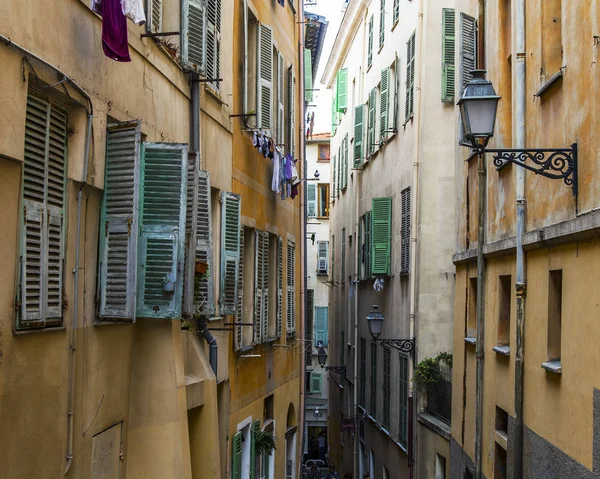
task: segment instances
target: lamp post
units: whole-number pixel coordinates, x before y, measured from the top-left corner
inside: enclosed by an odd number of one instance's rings
[[[326,366],[327,358],[327,353],[322,346],[319,350],[317,355],[319,364],[321,368],[326,370],[330,370],[344,377],[346,376],[346,366]]]
[[[379,306],[374,304],[369,314],[366,318],[368,322],[369,332],[371,335],[373,340],[394,348],[405,353],[412,353],[414,358],[414,353],[415,339],[380,339],[383,326],[384,318],[383,314],[379,310]]]

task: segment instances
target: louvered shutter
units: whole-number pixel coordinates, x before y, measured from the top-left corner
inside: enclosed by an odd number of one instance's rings
[[[244,323],[244,317],[243,287],[244,267],[244,228],[241,224],[240,231],[240,240],[239,242],[240,248],[238,282],[238,297],[237,312],[235,322],[238,323]],[[235,342],[234,347],[236,351],[241,349],[243,345],[243,326],[235,326]]]
[[[313,90],[312,92],[313,85],[312,62],[312,55],[310,49],[304,48],[304,62],[305,84],[305,102],[312,102],[313,98]]]
[[[360,355],[359,378],[359,404],[364,407],[366,406],[366,341],[363,337],[360,340]]]
[[[344,140],[344,174],[343,172],[344,180],[344,188],[346,188],[348,183],[348,134],[346,133]]]
[[[341,278],[342,284],[344,283],[345,279],[345,248],[346,236],[346,232],[345,228],[342,228],[341,247]]]
[[[251,438],[251,462],[250,479],[260,479],[258,475],[257,466],[259,463],[260,459],[256,452],[256,437],[260,429],[260,420],[255,420],[252,425]]]
[[[372,273],[375,274],[390,274],[390,258],[391,236],[391,228],[392,198],[372,198]]]
[[[181,55],[184,68],[206,75],[207,47],[207,27],[206,0],[183,0],[182,4],[181,41]]]
[[[137,306],[138,317],[157,318],[177,318],[181,316],[185,230],[188,150],[186,144],[152,143],[142,143],[141,213],[139,247],[139,259]]]
[[[197,235],[197,217],[196,213],[198,208],[198,185],[199,179],[200,157],[198,152],[189,152],[188,156],[187,175],[186,210],[185,237],[184,281],[183,288],[183,298],[182,313],[184,317],[191,317],[194,313],[195,268]]]
[[[331,280],[333,284],[335,277],[335,235],[332,235],[331,238]]]
[[[210,173],[206,171],[200,170],[198,184],[198,196],[196,241],[196,261],[201,261],[208,264],[208,274],[202,275],[196,280],[197,284],[194,299],[194,306],[198,309],[200,314],[207,315],[214,315],[214,291],[212,229],[212,214]]]
[[[399,19],[399,8],[400,0],[394,0],[393,7],[393,24],[395,25],[396,23]]]
[[[410,207],[411,209],[410,202],[411,201],[410,194],[410,187],[401,192],[402,209],[401,222],[401,273],[404,274],[408,273],[410,268]]]
[[[371,221],[372,215],[372,211],[368,211],[365,216],[366,238],[366,243],[364,251],[365,257],[365,277],[368,278],[372,277],[372,271],[371,267],[372,261],[372,226]]]
[[[147,4],[150,11],[146,16],[147,20],[146,27],[147,25],[147,30],[154,33],[162,31],[162,10],[163,4],[162,0],[147,0]]]
[[[284,100],[284,60],[282,55],[278,52],[278,69],[277,92],[278,101],[277,132],[277,142],[282,152],[285,150],[284,145],[285,142],[284,137],[285,123]]]
[[[337,84],[336,91],[337,97],[336,104],[338,112],[345,112],[347,108],[348,88],[348,69],[344,68],[339,71],[337,75]]]
[[[206,77],[209,79],[218,79],[220,74],[220,53],[221,31],[221,0],[206,0]],[[219,87],[219,82],[209,82],[217,91]]]
[[[315,342],[317,347],[328,347],[328,307],[316,307],[315,310]]]
[[[262,301],[261,335],[262,342],[268,340],[269,300],[269,274],[270,270],[269,261],[269,232],[262,232],[262,275],[261,279],[263,296]]]
[[[405,117],[406,123],[414,115],[414,89],[415,67],[415,34],[414,32],[407,43],[407,60],[406,83]]]
[[[368,119],[367,140],[368,156],[370,156],[374,153],[375,149],[375,139],[376,105],[376,101],[377,93],[375,87],[369,92],[368,111]]]
[[[305,336],[306,344],[304,347],[305,353],[305,368],[312,367],[313,338],[314,316],[314,289],[308,289],[306,293],[306,299],[307,303],[306,310]]]
[[[442,102],[454,102],[455,92],[455,9],[442,9]]]
[[[307,184],[307,213],[308,217],[316,217],[316,184]]]
[[[379,37],[379,46],[380,50],[382,48],[384,44],[385,34],[385,0],[380,0],[380,14]]]
[[[374,17],[375,16],[371,15],[368,26],[368,66],[369,68],[372,64],[373,48],[373,37],[374,21]]]
[[[399,428],[400,432],[399,437],[399,441],[403,446],[407,447],[408,429],[408,383],[409,379],[408,368],[408,359],[405,355],[400,355],[400,371],[399,378],[400,392],[399,396],[400,406],[400,423]]]
[[[337,180],[337,197],[339,197],[339,194],[342,187],[342,175],[343,163],[342,152],[341,143],[338,149],[338,176],[336,182]],[[342,141],[343,143],[343,138]]]
[[[317,272],[320,274],[327,274],[328,258],[328,241],[319,241],[318,244],[318,268]]]
[[[364,115],[365,105],[359,105],[355,107],[354,118],[354,162],[353,164],[354,168],[360,168],[362,165],[362,160],[364,156],[363,146],[364,130]]]
[[[460,65],[461,67],[460,77],[462,90],[466,87],[467,83],[472,79],[472,71],[476,69],[476,19],[461,12],[461,53],[460,51],[461,61]]]
[[[237,298],[238,294],[237,289],[239,278],[239,264],[240,254],[239,254],[241,203],[241,197],[236,194],[228,192],[221,192],[221,260],[220,283],[220,315],[232,315],[237,313]]]
[[[294,335],[296,330],[295,313],[295,245],[288,240],[287,247],[287,322],[287,336]]]
[[[259,23],[258,30],[258,39],[257,60],[258,64],[257,68],[258,78],[257,85],[258,89],[257,94],[258,103],[257,114],[257,123],[259,128],[265,130],[270,130],[272,127],[272,112],[273,68],[272,61],[273,57],[272,34],[272,28]]]
[[[390,405],[391,397],[391,352],[389,348],[384,348],[383,351],[384,355],[383,376],[383,417],[382,424],[385,429],[390,430],[390,415],[391,409]]]
[[[364,217],[360,217],[358,224],[358,242],[357,267],[356,271],[358,280],[363,278],[362,268],[361,268],[363,260],[363,252],[364,248],[363,241],[363,225]]]
[[[263,299],[263,276],[264,254],[262,236],[263,231],[255,230],[255,247],[254,256],[255,264],[254,291],[255,295],[254,300],[253,338],[253,343],[258,344],[262,342],[262,325],[264,304]]]
[[[333,157],[333,166],[332,187],[332,194],[335,199],[336,196],[336,188],[337,168],[337,157],[335,154]]]
[[[336,97],[336,93],[335,84],[334,86],[333,96],[332,103],[332,113],[331,126],[332,136],[335,136],[337,129],[337,114]]]
[[[288,107],[289,117],[289,151],[293,157],[295,157],[296,127],[296,120],[295,87],[295,78],[293,70],[293,66],[292,65],[288,71],[288,97],[289,103]]]
[[[380,138],[383,139],[387,137],[388,127],[389,98],[389,91],[390,67],[381,70],[380,97]]]
[[[371,416],[375,418],[377,417],[377,343],[373,341],[371,344],[371,363],[370,386],[370,402],[369,411]]]
[[[242,450],[243,434],[241,431],[236,433],[233,437],[232,448],[232,479],[242,479]]]
[[[396,53],[393,70],[394,69],[393,89],[394,91],[393,99],[392,116],[393,121],[392,128],[395,133],[397,131],[398,119],[398,109],[400,86],[400,63],[398,59],[397,53]]]
[[[105,172],[105,184],[100,225],[99,270],[99,318],[104,321],[109,320],[134,320],[136,293],[138,226],[140,155],[140,121],[132,121],[109,126],[107,130]]]
[[[63,270],[64,258],[64,201],[65,191],[67,116],[66,112],[30,91],[27,100],[24,151],[23,178],[23,219],[21,237],[20,307],[17,328],[24,328],[57,325],[62,321]]]
[[[343,366],[345,365],[345,331],[341,331],[340,338],[340,345],[339,349],[340,365]]]
[[[276,332],[277,338],[281,337],[282,331],[283,302],[282,297],[283,299],[283,240],[280,236],[277,239],[277,304],[276,327]]]
[[[311,381],[310,392],[314,394],[320,394],[321,392],[321,381],[322,377],[321,373],[312,372],[311,375]]]

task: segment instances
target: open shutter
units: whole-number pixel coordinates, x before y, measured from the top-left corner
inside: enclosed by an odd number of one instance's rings
[[[268,336],[268,309],[269,301],[268,297],[269,271],[269,233],[257,230],[255,234],[255,303],[254,312],[255,316],[254,321],[254,343],[257,344],[266,340]]]
[[[141,208],[141,232],[140,236],[137,308],[138,317],[159,318],[177,318],[181,316],[185,230],[188,152],[187,144],[151,143],[143,143],[142,151]]]
[[[282,324],[283,306],[282,302],[283,288],[283,240],[280,236],[277,239],[277,304],[276,327],[276,332],[277,338],[281,337],[282,331]]]
[[[336,103],[338,112],[346,112],[348,100],[347,102],[348,93],[347,95],[348,85],[348,69],[344,68],[339,71],[337,75],[337,89],[336,87],[337,98]]]
[[[390,429],[390,418],[391,382],[391,350],[386,347],[383,350],[383,357],[384,361],[383,370],[383,417],[382,424],[385,429],[389,431]]]
[[[307,213],[308,217],[316,217],[316,184],[307,184]]]
[[[163,4],[162,0],[147,0],[147,4],[150,11],[147,16],[147,22],[146,24],[147,30],[154,33],[162,31],[162,10]]]
[[[372,271],[371,267],[372,261],[372,243],[373,239],[372,234],[372,211],[367,212],[365,217],[366,235],[365,260],[365,277],[370,278],[372,277]]]
[[[410,264],[410,203],[411,199],[410,196],[411,192],[410,188],[407,188],[401,192],[402,209],[401,228],[401,273],[405,274],[409,272]]]
[[[356,274],[358,279],[363,279],[363,273],[361,267],[363,263],[364,248],[363,241],[363,226],[364,216],[359,218],[358,227],[358,246],[357,263]]]
[[[389,95],[389,89],[390,67],[381,70],[380,97],[380,138],[383,139],[387,136],[388,128]]]
[[[195,71],[206,76],[207,47],[206,0],[183,0],[182,4],[181,39],[181,55],[183,67],[187,69]]]
[[[414,89],[415,67],[415,33],[413,33],[407,43],[407,60],[406,83],[405,117],[406,123],[413,116],[414,110]]]
[[[312,60],[311,50],[304,48],[304,62],[305,84],[305,102],[312,102],[313,96],[312,88],[313,88]]]
[[[377,351],[377,344],[374,340],[371,344],[371,363],[370,386],[370,403],[369,412],[372,417],[377,417]]]
[[[258,101],[257,116],[257,123],[259,128],[265,130],[270,130],[272,127],[272,110],[273,70],[272,61],[273,57],[272,34],[272,28],[259,23],[258,30],[258,49],[257,60],[258,64],[257,69],[258,75],[257,88],[258,86],[257,97]]]
[[[344,165],[343,180],[344,188],[346,188],[348,183],[348,133],[346,133],[344,140],[343,149],[344,147]]]
[[[316,307],[315,310],[316,316],[315,325],[315,329],[316,333],[315,337],[316,347],[328,347],[328,307]]]
[[[392,198],[372,198],[372,237],[373,241],[372,248],[372,274],[390,274],[390,268],[391,227],[392,202]]]
[[[335,198],[337,195],[336,185],[337,173],[337,157],[335,154],[333,157],[333,166],[332,187],[332,196]]]
[[[400,0],[394,0],[393,5],[393,25],[397,24],[396,23],[399,19],[399,6]]]
[[[371,15],[368,26],[368,66],[369,68],[372,64],[373,48],[373,39],[374,19],[374,15]]]
[[[335,277],[335,235],[332,235],[331,238],[331,281],[333,284]]]
[[[335,84],[334,83],[334,88],[332,102],[332,108],[331,129],[331,136],[335,136],[337,129],[337,119],[336,92]]]
[[[346,274],[345,273],[345,269],[346,259],[345,255],[346,233],[346,229],[342,227],[341,248],[341,281],[343,285],[344,283]]]
[[[242,448],[243,434],[241,431],[236,433],[233,437],[232,452],[232,479],[241,479],[242,475]]]
[[[221,251],[220,306],[220,314],[225,315],[232,315],[237,313],[237,288],[239,277],[239,254],[241,203],[241,196],[228,192],[221,192],[221,208],[222,212],[221,225]]]
[[[206,0],[206,77],[209,79],[218,79],[220,74],[220,43],[221,21],[221,0]],[[210,82],[214,89],[218,89],[220,82]]]
[[[250,479],[260,479],[258,475],[258,470],[257,466],[259,465],[260,457],[256,453],[256,436],[260,429],[260,420],[255,420],[252,425],[251,442],[251,462]]]
[[[321,392],[321,381],[322,377],[321,373],[312,372],[311,375],[311,379],[310,392],[314,394],[320,394]]]
[[[355,107],[354,118],[354,159],[353,168],[360,168],[363,162],[362,160],[364,156],[363,144],[364,132],[364,115],[365,105],[362,104]]]
[[[269,232],[262,232],[262,279],[261,277],[263,295],[262,300],[261,336],[262,341],[266,341],[268,337],[269,300],[269,252]]]
[[[294,335],[296,331],[295,314],[295,245],[288,240],[287,247],[287,322],[287,335],[289,336]]]
[[[375,150],[375,133],[376,111],[376,101],[377,93],[376,88],[373,88],[369,94],[368,109],[369,107],[368,118],[367,145],[368,145],[368,156],[372,155]]]
[[[380,0],[380,13],[379,36],[379,46],[380,50],[382,48],[384,44],[385,34],[385,0]]]
[[[235,323],[244,323],[244,317],[243,286],[244,268],[244,228],[241,224],[240,231],[240,251],[239,262],[238,285],[238,300],[236,318]],[[235,326],[235,342],[234,347],[236,351],[241,349],[243,345],[243,326]]]
[[[278,110],[277,115],[277,142],[282,152],[285,150],[284,145],[285,142],[284,137],[285,124],[284,101],[284,60],[282,55],[278,52],[278,68],[277,91],[277,106]]]
[[[197,235],[197,217],[196,213],[198,208],[198,185],[199,177],[200,157],[198,152],[189,152],[188,156],[187,175],[186,210],[185,237],[184,281],[183,290],[183,298],[182,313],[184,317],[191,317],[194,313],[195,267]]]
[[[446,8],[442,10],[442,96],[441,98],[443,102],[454,102],[455,92],[455,10]]]
[[[328,260],[328,241],[319,241],[318,244],[318,267],[317,272],[320,274],[327,274]]]
[[[200,314],[207,315],[214,315],[214,293],[213,258],[212,235],[212,216],[210,174],[208,171],[199,170],[198,193],[197,219],[196,242],[196,261],[200,261],[208,264],[208,274],[202,275],[197,279],[197,283],[194,300],[194,306],[199,310]]]
[[[296,125],[295,83],[295,78],[293,68],[293,64],[288,71],[288,97],[289,103],[288,107],[289,117],[289,151],[293,158],[295,157]]]
[[[399,442],[406,447],[408,434],[408,382],[409,378],[408,371],[408,359],[405,355],[400,355],[400,372],[399,376],[400,392],[400,409]]]
[[[476,69],[476,19],[461,12],[461,49],[460,53],[461,59],[461,73],[461,88],[463,91],[467,84],[472,78],[472,71]]]
[[[99,275],[99,316],[101,320],[134,320],[136,291],[139,191],[140,151],[140,121],[133,121],[109,126],[107,130],[105,173],[105,183],[100,230]]]

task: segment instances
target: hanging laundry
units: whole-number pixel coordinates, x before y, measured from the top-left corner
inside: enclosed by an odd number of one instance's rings
[[[143,0],[121,0],[121,3],[123,14],[133,22],[139,25],[143,25],[146,23],[146,19],[144,9]]]
[[[103,19],[102,28],[102,40],[103,50],[106,56],[116,61],[123,62],[131,62],[128,49],[128,42],[126,18],[123,13],[120,0],[102,0],[102,15]]]
[[[293,186],[297,185],[300,181],[298,173],[296,167],[296,161],[293,161],[292,166],[292,174],[291,183]]]
[[[101,16],[102,16],[102,0],[91,0],[90,3],[90,7],[93,12]]]
[[[280,6],[284,7],[285,5],[285,0],[278,0],[278,2],[280,5]]]
[[[281,189],[280,172],[280,162],[281,164],[280,153],[277,147],[274,152],[273,161],[273,174],[271,188],[274,193],[279,193]]]
[[[254,132],[253,135],[253,145],[255,148],[259,148],[259,143],[258,136],[257,132]]]
[[[284,200],[287,198],[287,184],[285,176],[285,169],[286,157],[282,155],[280,155],[280,181],[281,199]]]
[[[294,199],[298,194],[298,184],[293,184],[295,185],[291,185],[291,190],[290,195],[291,199]]]
[[[288,153],[285,157],[285,163],[284,167],[285,179],[288,183],[292,180],[293,172],[293,166],[292,157],[290,153]]]
[[[384,287],[384,279],[382,278],[378,278],[374,280],[373,288],[376,292],[380,292],[383,291]]]

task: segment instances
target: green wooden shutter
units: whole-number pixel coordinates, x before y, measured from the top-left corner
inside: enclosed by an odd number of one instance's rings
[[[343,147],[344,151],[343,155],[344,159],[343,183],[344,189],[347,188],[348,180],[348,133],[346,133],[346,134],[343,141]]]
[[[384,348],[383,351],[384,360],[383,371],[383,405],[382,426],[388,431],[390,431],[390,417],[391,409],[390,405],[391,399],[391,352],[389,348]]]
[[[243,287],[244,269],[244,226],[240,225],[240,240],[239,242],[240,248],[238,282],[238,287],[236,323],[244,323],[244,317]],[[240,350],[243,345],[243,326],[235,326],[235,341],[234,346],[235,350]]]
[[[305,102],[312,102],[313,98],[313,92],[312,90],[313,86],[312,63],[312,55],[310,49],[304,48],[304,54],[305,92]]]
[[[212,236],[212,216],[211,193],[210,172],[199,170],[198,193],[198,199],[196,231],[196,260],[204,262],[208,264],[208,275],[202,275],[197,281],[197,285],[194,300],[194,305],[202,315],[214,315],[214,276],[211,274],[214,270]]]
[[[220,75],[220,53],[221,31],[221,0],[206,0],[206,77],[209,79],[218,79]],[[219,82],[211,82],[209,83],[214,89],[219,90]],[[272,51],[271,58],[272,60]]]
[[[383,139],[387,136],[388,130],[388,122],[389,100],[389,91],[390,67],[381,70],[380,97],[380,138]]]
[[[139,267],[138,276],[137,313],[138,317],[159,318],[177,318],[181,316],[185,230],[188,150],[186,144],[152,143],[142,143],[142,169],[140,202],[141,222],[139,245]]]
[[[99,268],[99,320],[133,320],[136,309],[136,293],[139,191],[140,157],[140,120],[110,125],[107,129],[105,169],[105,184],[100,225]]]
[[[336,104],[336,108],[337,112],[345,112],[347,108],[348,100],[347,102],[348,92],[348,69],[344,68],[338,72],[336,81],[337,83],[336,93],[337,95]]]
[[[310,392],[314,394],[320,394],[321,392],[321,385],[322,377],[321,373],[312,372],[311,377]]]
[[[282,327],[283,305],[282,296],[283,298],[283,240],[280,236],[277,239],[277,303],[276,326],[276,332],[277,338],[280,338],[282,333]]]
[[[240,195],[228,192],[221,192],[221,260],[220,283],[220,314],[225,315],[229,315],[236,314],[237,308],[237,288],[239,277],[239,267],[240,251],[239,253],[240,233],[241,199]]]
[[[364,115],[365,105],[362,104],[355,107],[354,118],[354,159],[353,168],[360,168],[363,163],[364,152],[363,148],[364,128]]]
[[[410,187],[401,192],[401,267],[401,273],[404,274],[408,273],[410,268],[410,228],[411,192]]]
[[[257,71],[258,76],[257,87],[257,124],[260,129],[269,130],[272,128],[272,111],[273,67],[272,63],[273,57],[272,34],[272,29],[262,24],[258,24]]]
[[[380,50],[382,48],[384,44],[385,34],[385,0],[380,0],[380,14],[379,37],[379,46]]]
[[[359,396],[358,400],[360,405],[364,408],[366,405],[366,341],[364,338],[360,338],[360,352],[359,375]]]
[[[391,227],[392,211],[392,198],[372,198],[372,274],[390,274]]]
[[[315,339],[316,345],[318,348],[320,343],[324,347],[328,346],[328,307],[320,307],[316,306],[315,309],[315,332],[316,330]]]
[[[368,156],[370,156],[374,153],[375,149],[375,134],[376,112],[376,102],[377,92],[375,87],[369,92],[368,111],[368,117],[367,140],[367,146]]]
[[[207,55],[206,48],[207,35],[206,20],[206,0],[182,0],[181,37],[181,55],[183,67],[187,69],[206,75],[206,59]]]
[[[338,149],[338,175],[336,180],[337,184],[337,189],[336,194],[338,198],[339,194],[342,187],[342,173],[343,167],[342,148],[341,143]],[[343,138],[342,141],[343,143]]]
[[[361,268],[363,260],[363,252],[364,248],[363,241],[363,224],[364,218],[361,216],[358,223],[358,239],[357,266],[356,273],[357,279],[362,279],[362,268]]]
[[[372,267],[371,269],[372,260],[372,211],[370,211],[365,214],[366,237],[365,252],[365,278],[372,278]]]
[[[400,408],[399,442],[405,447],[407,446],[408,430],[408,383],[409,379],[408,366],[408,358],[401,354],[400,357],[400,369],[399,380],[400,392],[399,396]]]
[[[472,79],[472,71],[476,69],[476,19],[461,12],[461,41],[460,62],[461,72],[460,70],[461,79],[460,77],[462,90],[466,87],[467,83]]]
[[[454,103],[455,94],[455,10],[444,8],[442,11],[442,101]]]
[[[296,127],[296,117],[295,88],[296,82],[292,64],[288,71],[288,95],[289,129],[289,151],[293,157],[295,157]]]
[[[372,417],[377,418],[377,347],[377,343],[373,341],[371,344],[371,357],[370,386],[370,401],[369,412]]]
[[[250,479],[260,479],[258,475],[258,467],[257,467],[260,463],[260,457],[256,453],[256,446],[255,442],[257,433],[260,431],[260,420],[255,420],[252,425],[251,438],[251,462]]]
[[[369,68],[372,64],[373,50],[373,39],[374,19],[374,15],[371,15],[368,26],[368,66]]]
[[[304,347],[305,357],[305,367],[307,368],[312,367],[313,338],[314,318],[314,289],[306,289],[306,304],[305,327],[305,339],[306,343]]]
[[[393,24],[395,25],[396,23],[399,19],[399,8],[400,0],[394,0],[393,7]]]
[[[345,331],[341,331],[340,333],[340,337],[339,358],[339,364],[342,366],[346,365],[345,364]]]
[[[399,102],[400,82],[400,63],[396,52],[394,63],[394,71],[393,92],[394,90],[392,117],[393,121],[392,128],[395,133],[397,131],[398,119],[398,106]]]
[[[232,448],[232,479],[241,479],[242,475],[242,448],[243,434],[241,431],[236,433],[233,437]]]
[[[316,217],[316,184],[307,184],[307,213],[308,217]]]
[[[295,310],[295,245],[288,240],[287,245],[287,335],[289,336],[294,335],[296,331]]]
[[[195,273],[195,269],[197,233],[197,217],[196,213],[198,208],[198,190],[200,159],[199,152],[189,152],[188,156],[187,175],[186,210],[185,237],[184,279],[183,290],[183,298],[182,313],[184,317],[190,317],[194,314]]]
[[[405,122],[408,122],[414,113],[414,90],[415,68],[415,33],[413,33],[407,43],[407,60],[406,83],[405,115]]]
[[[284,137],[285,124],[284,99],[284,59],[281,53],[278,53],[278,59],[277,90],[277,143],[282,152],[285,150],[284,145],[285,142]]]

